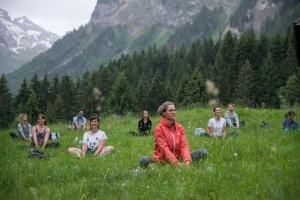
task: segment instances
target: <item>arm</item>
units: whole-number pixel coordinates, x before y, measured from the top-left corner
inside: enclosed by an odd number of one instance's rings
[[[81,156],[82,159],[86,154],[88,147],[86,143],[84,143],[82,147]]]
[[[179,166],[179,162],[172,152],[171,151],[165,138],[160,127],[156,127],[155,132],[155,139],[157,142],[159,148],[163,153],[165,157],[166,157],[168,161],[176,166]]]
[[[224,120],[224,123],[222,129],[222,133],[224,139],[226,135],[225,129],[226,125],[226,120]]]
[[[85,131],[86,127],[86,119],[87,118],[83,117],[83,127],[82,127]]]
[[[23,128],[20,122],[19,124],[18,122],[17,127],[19,134],[22,138],[22,139],[26,140],[25,135],[23,131]]]
[[[183,160],[187,165],[191,164],[192,161],[190,152],[189,148],[189,144],[188,144],[185,132],[185,131],[182,127],[181,134],[181,139],[180,150],[180,154]]]
[[[37,138],[36,127],[33,127],[32,130],[32,135],[34,143],[36,148],[38,148],[38,143]]]
[[[235,117],[236,117],[235,121],[236,119],[236,128],[239,128],[239,121],[237,113],[236,113]]]
[[[46,131],[46,132],[42,147],[43,148],[45,148],[48,142],[50,134],[50,130],[47,126]]]
[[[100,154],[103,148],[106,141],[106,139],[102,139],[104,140],[100,140],[99,144],[96,151],[95,151],[94,155],[96,155],[96,156]]]

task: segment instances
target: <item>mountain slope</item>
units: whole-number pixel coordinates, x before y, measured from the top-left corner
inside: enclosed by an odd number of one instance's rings
[[[57,35],[47,31],[40,27],[35,24],[26,17],[22,17],[12,20],[8,14],[5,10],[0,9],[0,67],[0,73],[8,73],[13,71],[32,59],[34,57],[40,53],[51,47],[54,42],[60,37]]]
[[[106,63],[111,59],[118,58],[120,55],[142,50],[146,48],[151,44],[155,44],[159,46],[177,47],[183,44],[187,46],[191,45],[196,39],[208,37],[218,38],[221,33],[227,30],[234,30],[239,33],[251,26],[255,27],[255,30],[259,31],[263,25],[264,20],[275,15],[281,7],[285,5],[282,1],[276,0],[254,0],[250,1],[242,0],[98,0],[97,4],[93,12],[89,23],[68,34],[54,44],[52,48],[34,59],[30,62],[24,65],[18,70],[8,76],[9,84],[11,88],[17,88],[23,77],[31,77],[35,71],[39,74],[48,73],[49,78],[53,78],[55,74],[62,75],[67,72],[73,78],[80,76],[84,71],[98,68],[101,64]]]

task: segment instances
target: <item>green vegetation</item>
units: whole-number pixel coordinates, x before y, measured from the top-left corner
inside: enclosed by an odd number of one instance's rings
[[[128,134],[128,130],[136,130],[138,117],[128,115],[124,117],[110,116],[101,118],[101,129],[107,133],[108,139],[107,144],[115,147],[115,153],[101,158],[96,158],[89,156],[81,160],[67,153],[67,148],[71,146],[81,146],[74,142],[75,136],[82,137],[83,132],[79,131],[72,132],[67,130],[67,124],[49,124],[53,132],[60,132],[62,136],[60,140],[61,146],[57,149],[49,149],[43,150],[49,154],[50,159],[41,160],[28,158],[28,148],[24,147],[25,142],[12,140],[8,133],[15,129],[2,130],[0,134],[1,153],[0,164],[0,199],[130,199],[266,199],[298,199],[300,194],[300,159],[299,155],[300,141],[300,132],[294,132],[284,133],[281,128],[281,123],[284,113],[288,110],[277,110],[238,108],[236,110],[240,118],[246,121],[246,126],[238,130],[239,136],[216,140],[211,138],[195,136],[193,131],[197,127],[206,128],[208,120],[212,115],[211,109],[198,108],[183,110],[178,109],[177,120],[185,127],[191,151],[201,147],[207,148],[209,153],[207,159],[199,163],[195,163],[189,167],[176,168],[169,165],[154,165],[146,169],[139,169],[138,159],[143,155],[152,156],[154,140],[152,135],[148,137],[134,137]],[[272,126],[264,129],[258,126],[263,120]],[[159,121],[159,117],[153,117],[153,122],[155,126]],[[300,112],[299,107],[294,109],[298,115]],[[233,131],[228,129],[227,133]]]

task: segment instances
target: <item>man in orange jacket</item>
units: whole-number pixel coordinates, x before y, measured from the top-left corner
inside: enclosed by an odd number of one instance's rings
[[[191,153],[190,154],[189,145],[186,138],[185,129],[181,125],[176,122],[176,108],[173,102],[165,102],[159,107],[158,112],[162,117],[160,124],[157,125],[154,132],[155,136],[155,149],[152,158],[147,157],[143,157],[140,159],[140,163],[142,166],[146,166],[150,163],[157,162],[155,161],[160,161],[160,163],[169,163],[173,164],[178,167],[181,160],[185,165],[189,165],[194,161],[198,161],[206,156],[207,150],[203,148]]]

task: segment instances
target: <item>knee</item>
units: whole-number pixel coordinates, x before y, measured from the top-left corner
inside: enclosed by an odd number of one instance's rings
[[[109,152],[113,152],[114,151],[114,147],[112,146],[108,146],[108,148]]]

